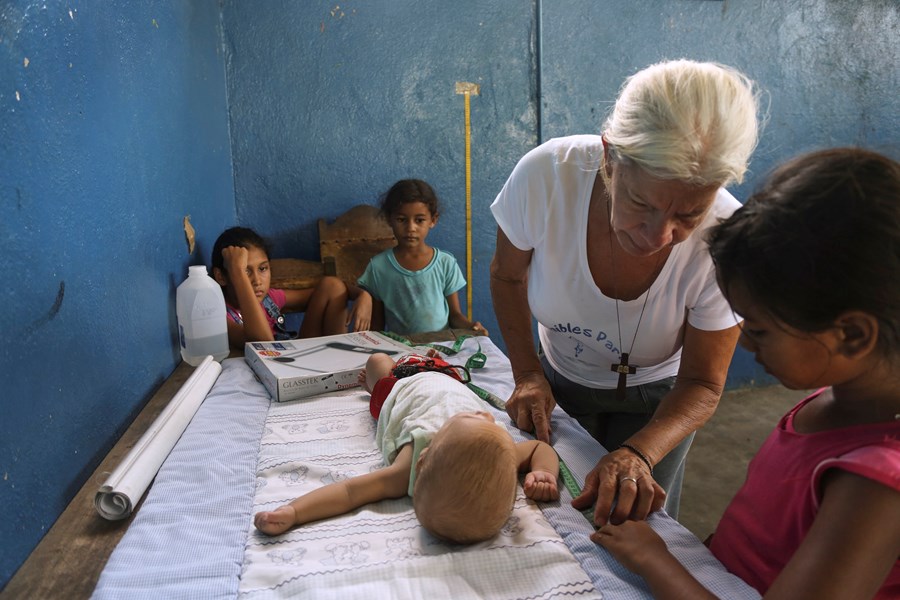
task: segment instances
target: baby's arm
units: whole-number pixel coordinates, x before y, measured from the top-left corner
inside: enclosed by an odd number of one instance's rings
[[[253,524],[261,531],[269,535],[279,535],[294,526],[347,513],[362,506],[385,499],[402,497],[407,494],[412,460],[412,446],[408,444],[403,446],[393,463],[385,468],[331,484],[317,489],[296,499],[289,504],[272,511],[256,513]]]
[[[449,309],[449,325],[451,328],[464,329],[472,329],[476,331],[481,335],[488,336],[487,331],[480,322],[469,320],[461,311],[458,293],[454,292],[446,297]]]
[[[552,447],[545,443],[537,440],[530,440],[516,444],[519,471],[528,471],[524,484],[525,496],[540,502],[559,499],[557,476],[559,471],[559,459]]]

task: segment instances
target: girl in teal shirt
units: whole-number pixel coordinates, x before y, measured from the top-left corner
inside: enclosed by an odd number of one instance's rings
[[[471,321],[461,313],[458,292],[467,284],[453,255],[425,244],[427,236],[438,220],[439,206],[437,197],[431,186],[422,180],[404,179],[394,184],[381,200],[381,212],[388,222],[397,241],[396,246],[381,253],[372,259],[357,283],[373,297],[372,329],[384,329],[401,334],[436,331],[448,328],[473,329],[483,335],[489,334],[480,323]]]

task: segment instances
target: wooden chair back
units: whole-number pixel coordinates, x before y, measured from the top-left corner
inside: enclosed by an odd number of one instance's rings
[[[334,275],[353,284],[364,271],[370,259],[377,254],[394,246],[396,242],[390,227],[381,216],[378,208],[370,205],[357,205],[352,208],[329,224],[323,218],[318,221],[320,248],[320,253],[326,274]]]
[[[320,262],[291,258],[272,259],[270,263],[272,271],[271,287],[279,289],[303,289],[315,287],[324,275],[333,275],[353,284],[363,272],[372,257],[397,244],[389,225],[381,216],[377,207],[369,205],[356,205],[330,223],[323,219],[318,219],[318,227],[320,243]]]

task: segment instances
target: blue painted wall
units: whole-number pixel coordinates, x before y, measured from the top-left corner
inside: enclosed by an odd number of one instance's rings
[[[482,3],[474,0],[429,3],[427,10],[416,0],[353,1],[340,3],[269,1],[264,12],[254,5],[236,0],[225,3],[224,16],[238,221],[275,241],[275,255],[318,259],[317,218],[332,219],[357,203],[372,203],[398,179],[412,177],[428,180],[443,202],[443,213],[428,242],[455,254],[465,273],[465,159],[464,97],[455,93],[457,81],[480,84],[481,94],[471,98],[473,282],[473,317],[495,325],[490,299],[488,269],[493,252],[496,227],[488,207],[517,159],[537,143],[535,114],[535,8],[529,0]]]
[[[898,9],[895,0],[714,1],[520,0],[434,2],[375,0],[334,3],[272,0],[262,3],[233,0],[68,2],[11,0],[0,5],[0,250],[6,275],[0,283],[3,411],[0,423],[0,504],[4,509],[0,586],[9,578],[179,358],[174,337],[174,291],[189,265],[207,261],[216,234],[235,223],[253,227],[276,242],[275,256],[318,257],[316,219],[334,217],[358,202],[372,202],[399,177],[420,177],[432,183],[445,203],[444,215],[429,240],[465,261],[464,99],[455,93],[456,82],[480,83],[481,95],[471,97],[474,315],[497,333],[488,287],[488,269],[496,234],[488,207],[519,157],[536,144],[559,134],[596,132],[625,75],[659,59],[686,56],[735,64],[753,76],[771,96],[770,118],[746,183],[733,191],[744,197],[774,163],[798,152],[820,146],[857,143],[898,155]],[[732,371],[731,385],[760,382],[760,374],[746,355],[737,356]],[[181,228],[181,217],[190,214],[198,233],[198,250],[188,255]]]
[[[0,521],[0,586],[7,581],[180,358],[175,341],[174,289],[187,275],[187,265],[200,263],[220,230],[234,222],[235,216],[219,7],[215,1],[117,1],[90,2],[42,0],[0,3],[0,254],[2,258],[0,374],[0,503],[5,517]],[[183,216],[190,215],[197,232],[197,251],[190,257],[182,228]]]

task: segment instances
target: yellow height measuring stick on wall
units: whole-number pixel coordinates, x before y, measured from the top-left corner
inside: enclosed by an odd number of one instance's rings
[[[466,206],[465,222],[466,228],[466,260],[467,296],[467,319],[472,320],[472,242],[471,219],[471,138],[470,115],[470,95],[479,95],[481,87],[477,84],[464,82],[456,82],[456,93],[464,95],[465,111],[465,184]]]

